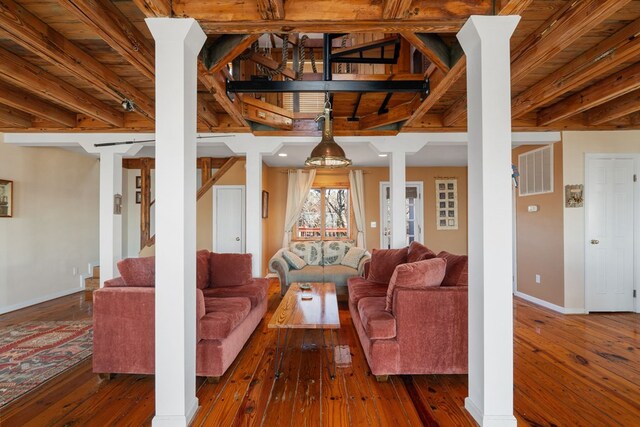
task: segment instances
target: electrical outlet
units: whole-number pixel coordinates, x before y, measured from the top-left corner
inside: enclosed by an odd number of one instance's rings
[[[536,274],[535,277],[535,282],[538,284],[542,283],[541,282],[541,276],[538,274]]]
[[[370,227],[372,228],[376,228],[377,226],[377,222],[374,221],[370,223]]]

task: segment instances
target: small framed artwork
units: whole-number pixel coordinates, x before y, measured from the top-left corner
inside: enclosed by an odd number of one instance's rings
[[[262,217],[263,219],[268,218],[269,193],[266,191],[262,191]]]
[[[565,185],[565,207],[570,208],[584,207],[583,188],[583,184],[578,184],[576,185]]]
[[[436,214],[436,226],[437,230],[458,230],[458,209],[457,186],[457,178],[449,177],[437,177],[435,181],[436,193],[437,193]]]
[[[9,218],[13,216],[13,181],[0,179],[0,217],[7,217]]]
[[[136,189],[141,189],[141,176],[136,176]]]
[[[141,191],[136,191],[136,204],[141,204]]]

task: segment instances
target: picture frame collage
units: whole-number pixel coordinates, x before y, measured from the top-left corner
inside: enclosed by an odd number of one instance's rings
[[[436,207],[436,230],[458,230],[458,205],[457,178],[447,178],[445,179],[435,179],[436,199],[435,203]]]

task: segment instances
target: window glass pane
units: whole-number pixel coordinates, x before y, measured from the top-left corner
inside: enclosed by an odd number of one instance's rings
[[[348,223],[349,215],[349,195],[347,189],[325,189],[325,237],[332,238],[349,238],[349,233]]]
[[[304,205],[297,224],[297,237],[301,239],[306,239],[321,238],[321,191],[318,189],[311,189]]]

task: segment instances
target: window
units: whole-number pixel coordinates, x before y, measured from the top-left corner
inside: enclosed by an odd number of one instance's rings
[[[519,191],[519,195],[522,196],[553,192],[553,150],[552,145],[537,149],[518,155],[518,167],[520,175]]]
[[[297,223],[296,230],[296,239],[346,239],[350,237],[350,230],[349,223],[350,217],[349,194],[349,190],[345,188],[315,188],[310,190]]]

